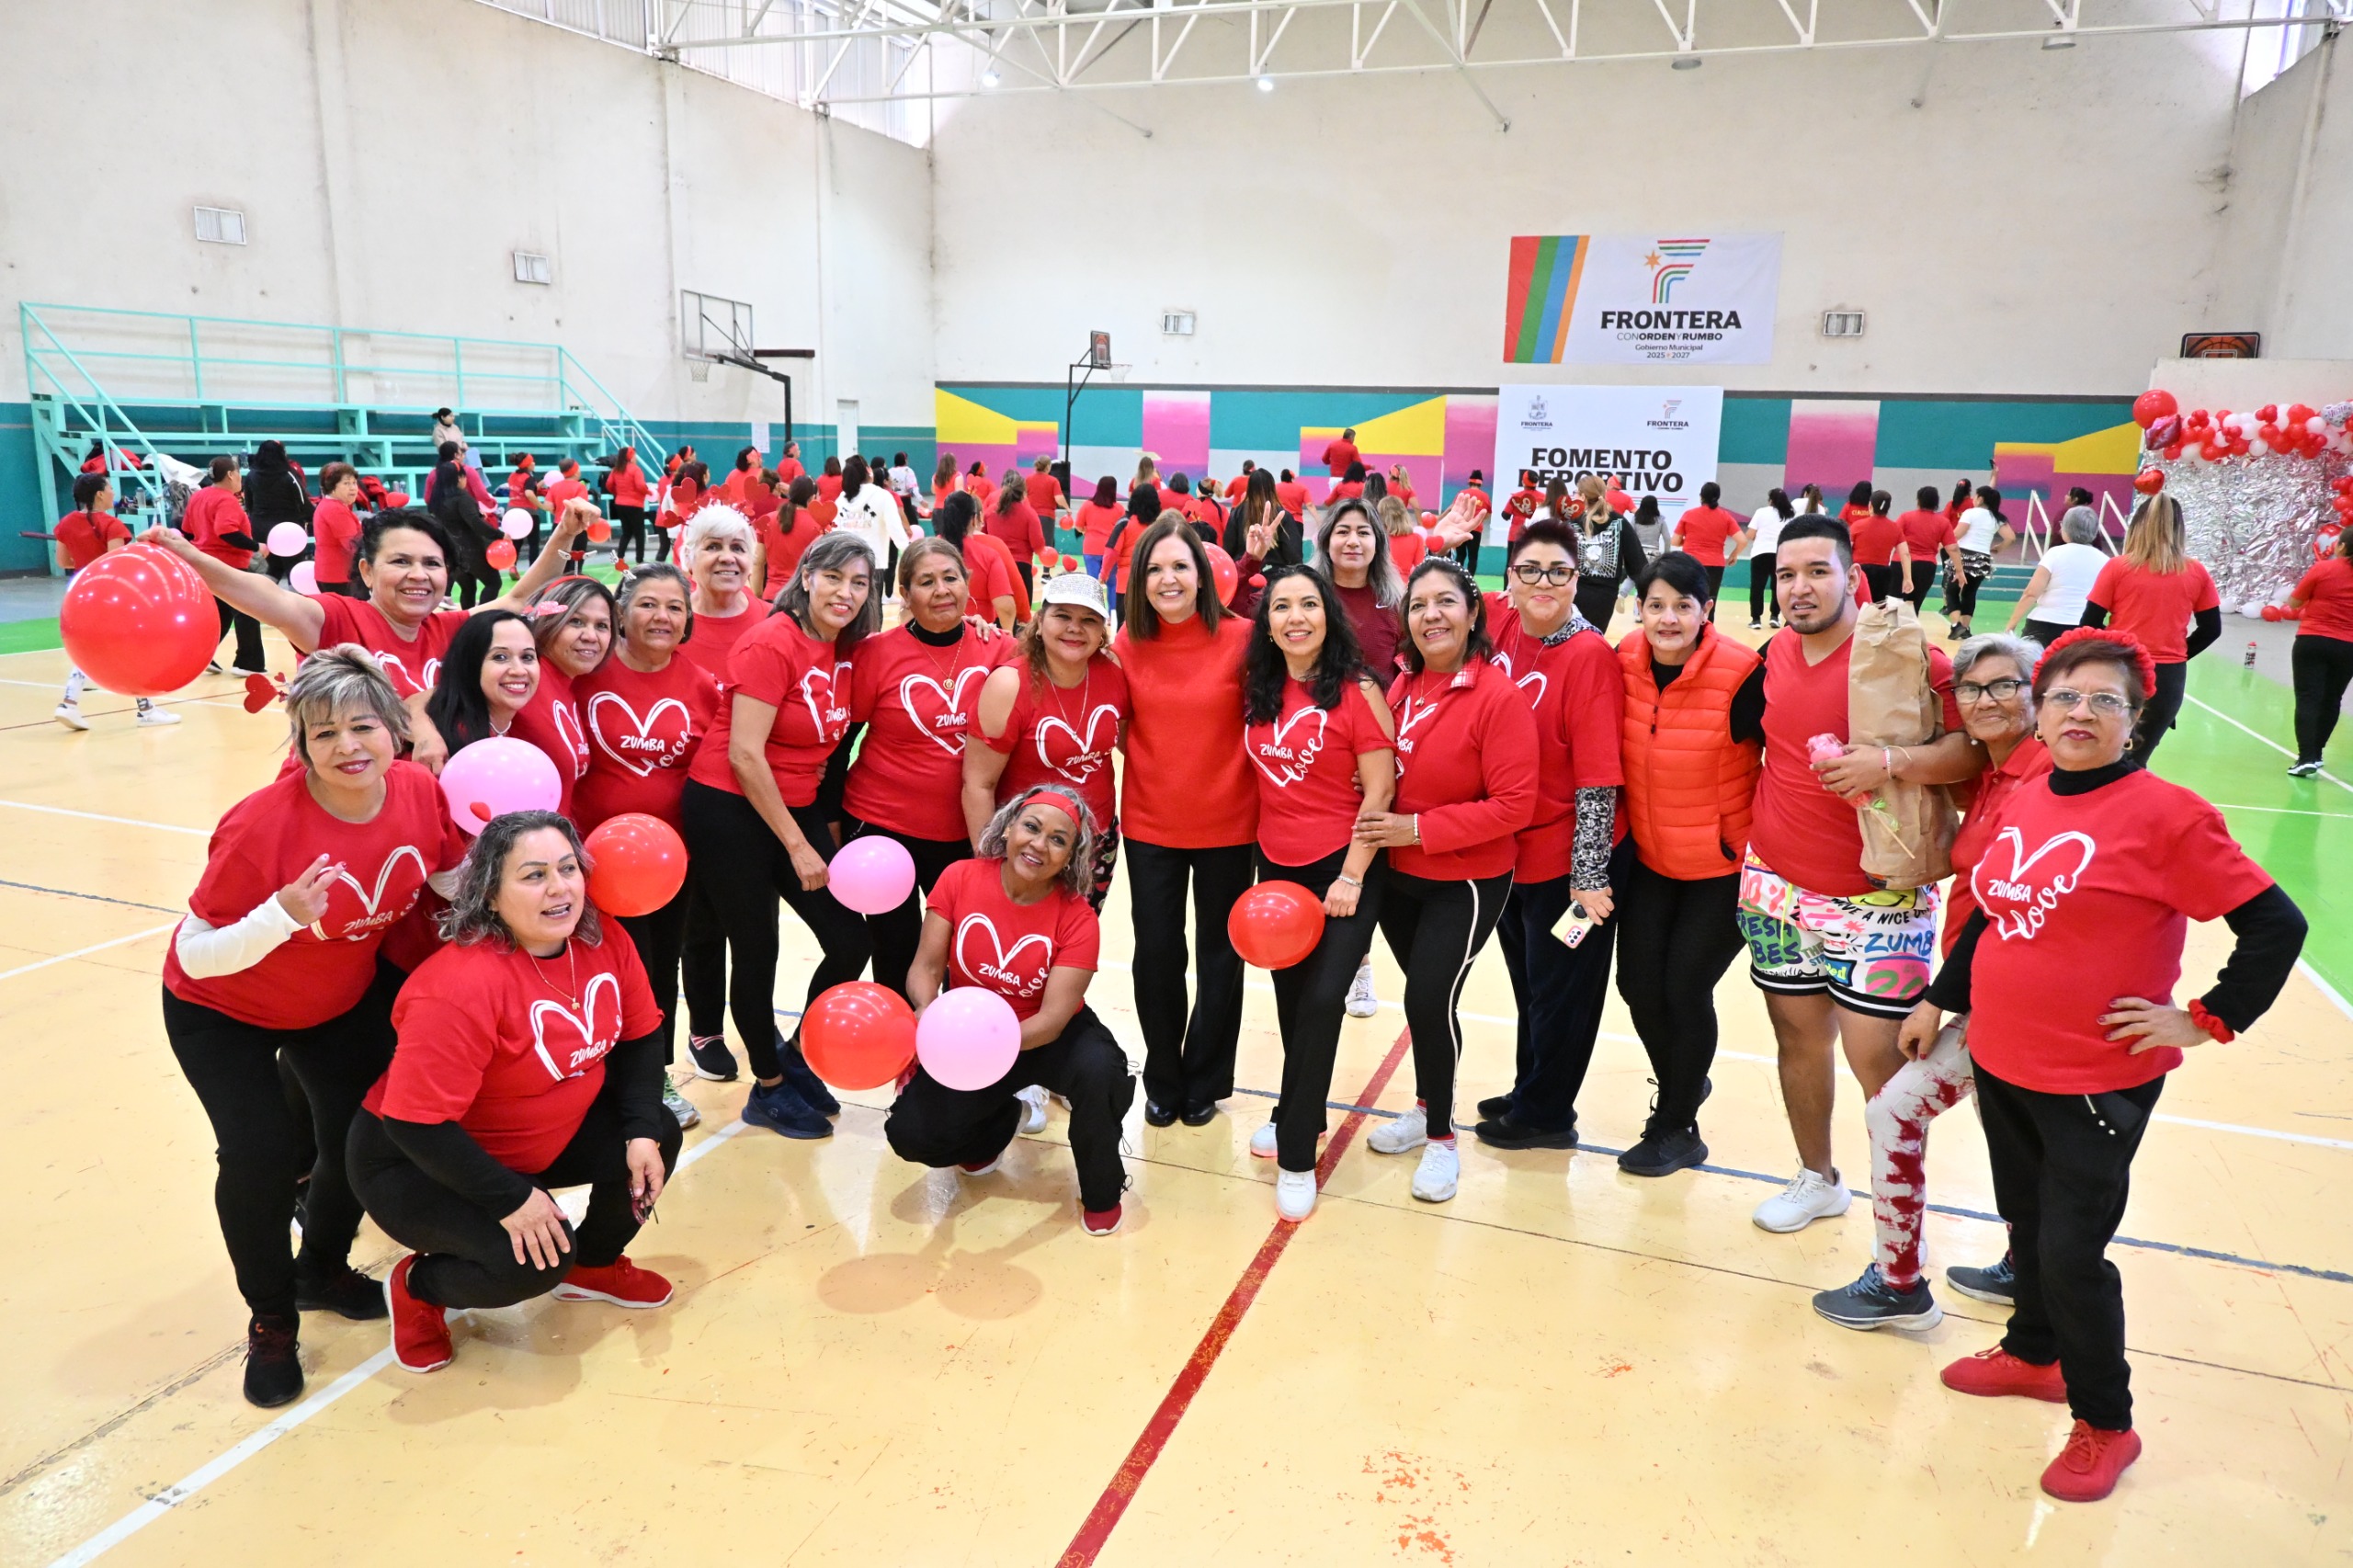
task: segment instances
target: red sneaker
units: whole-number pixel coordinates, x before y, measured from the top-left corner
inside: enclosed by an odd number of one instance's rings
[[[672,1285],[664,1276],[636,1267],[625,1256],[602,1268],[576,1265],[551,1293],[558,1300],[574,1301],[595,1301],[631,1309],[648,1309],[663,1306],[672,1298]]]
[[[970,1162],[961,1164],[959,1167],[966,1176],[978,1177],[994,1173],[997,1169],[1002,1155],[982,1162]]]
[[[2064,1450],[2047,1467],[2041,1477],[2041,1488],[2052,1496],[2073,1502],[2094,1502],[2107,1497],[2113,1492],[2122,1473],[2140,1455],[2143,1446],[2135,1430],[2116,1431],[2095,1427],[2079,1419],[2075,1421]]]
[[[415,1297],[408,1289],[409,1278],[417,1255],[411,1253],[397,1261],[386,1278],[385,1289],[390,1312],[392,1346],[396,1361],[406,1370],[420,1373],[433,1372],[451,1363],[454,1353],[445,1309]]]
[[[2018,1396],[2063,1403],[2067,1398],[2062,1369],[2056,1361],[2044,1367],[2024,1361],[1998,1346],[1945,1366],[1940,1376],[1945,1385],[1960,1392],[1984,1397]]]
[[[1120,1227],[1123,1216],[1121,1204],[1116,1201],[1109,1209],[1103,1210],[1083,1210],[1083,1226],[1089,1235],[1107,1236],[1116,1233]]]

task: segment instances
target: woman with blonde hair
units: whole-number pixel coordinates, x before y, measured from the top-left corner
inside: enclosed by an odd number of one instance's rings
[[[2206,567],[2185,553],[2183,514],[2177,499],[2161,494],[2148,497],[2136,508],[2120,553],[2102,567],[2090,590],[2081,621],[2085,626],[2115,628],[2133,634],[2154,660],[2155,680],[2136,720],[2131,743],[2134,759],[2144,767],[2176,720],[2185,696],[2188,661],[2221,637],[2220,598]]]

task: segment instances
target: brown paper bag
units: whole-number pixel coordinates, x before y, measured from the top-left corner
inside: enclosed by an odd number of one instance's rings
[[[1848,738],[1856,746],[1919,746],[1942,733],[1941,706],[1930,682],[1926,635],[1910,603],[1900,597],[1865,607],[1859,613],[1850,654]],[[1858,810],[1863,843],[1862,869],[1876,883],[1894,890],[1929,886],[1951,874],[1950,850],[1958,818],[1945,788],[1890,780]]]

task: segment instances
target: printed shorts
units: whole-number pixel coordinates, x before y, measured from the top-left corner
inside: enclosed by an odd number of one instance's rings
[[[1881,890],[1848,898],[1815,893],[1782,878],[1750,853],[1741,871],[1737,920],[1750,954],[1752,981],[1763,991],[1792,995],[1828,994],[1836,1006],[1870,1017],[1900,1020],[1911,1011],[1928,983],[1940,901],[1938,889]]]

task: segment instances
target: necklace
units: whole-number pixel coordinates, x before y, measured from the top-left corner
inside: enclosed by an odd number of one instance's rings
[[[526,953],[531,960],[535,971],[543,984],[565,999],[576,1011],[579,1002],[576,971],[576,953],[567,938],[563,949],[567,960],[567,975],[571,982],[570,989],[558,985],[547,973],[541,960],[534,954]]]

